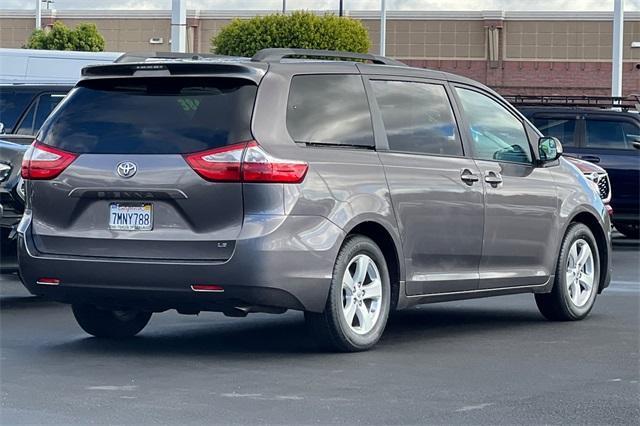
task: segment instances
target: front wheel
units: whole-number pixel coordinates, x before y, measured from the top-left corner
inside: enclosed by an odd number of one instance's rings
[[[598,292],[600,281],[600,261],[598,249],[594,236],[586,225],[579,223],[574,223],[568,229],[562,244],[556,269],[555,282],[552,291],[546,294],[535,294],[535,300],[540,311],[548,320],[562,321],[581,320],[587,316],[593,307]]]
[[[112,338],[125,338],[134,336],[142,330],[150,320],[152,313],[134,310],[109,310],[101,309],[93,305],[84,304],[80,305],[75,304],[71,307],[76,320],[82,329],[89,334],[97,337]]]
[[[350,352],[366,350],[375,345],[380,338],[386,325],[390,307],[390,283],[388,271],[384,256],[379,247],[369,238],[362,236],[353,236],[348,239],[341,249],[335,263],[331,285],[324,312],[320,313],[305,312],[305,319],[318,339],[332,349],[345,352]]]

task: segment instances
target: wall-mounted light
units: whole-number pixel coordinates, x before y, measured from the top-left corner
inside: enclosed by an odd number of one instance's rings
[[[162,37],[152,37],[154,38],[150,38],[149,41],[150,44],[163,44],[164,42]]]
[[[631,48],[640,48],[640,41],[635,41],[631,43]]]

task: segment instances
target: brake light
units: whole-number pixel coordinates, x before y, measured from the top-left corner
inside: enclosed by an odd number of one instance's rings
[[[299,183],[303,181],[308,169],[307,162],[280,159],[270,155],[255,141],[250,141],[211,150],[185,155],[186,162],[203,178],[210,181],[264,183]]]
[[[21,175],[23,179],[40,180],[46,180],[55,178],[63,172],[78,156],[75,154],[46,145],[36,140],[25,154],[22,164]]]
[[[198,284],[194,285],[191,285],[191,289],[194,291],[199,292],[224,292],[224,288],[220,286],[216,285],[204,284]]]
[[[60,284],[60,280],[56,278],[41,278],[36,281],[36,284],[43,285],[58,285]]]

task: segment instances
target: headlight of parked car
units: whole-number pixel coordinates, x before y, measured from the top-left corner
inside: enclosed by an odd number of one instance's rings
[[[24,181],[21,177],[20,177],[16,186],[16,193],[22,201],[24,203],[26,196]]]
[[[1,163],[0,164],[0,182],[2,182],[6,180],[11,173],[12,168],[9,164]]]

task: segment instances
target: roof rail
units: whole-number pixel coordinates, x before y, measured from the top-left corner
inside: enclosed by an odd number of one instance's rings
[[[113,63],[117,63],[144,62],[149,59],[175,59],[196,60],[218,58],[231,58],[227,56],[203,53],[193,53],[171,52],[127,52],[118,57]]]
[[[258,51],[250,60],[254,62],[278,62],[287,57],[325,58],[357,59],[362,60],[369,61],[375,64],[402,66],[406,66],[406,64],[396,60],[382,56],[341,51],[291,48],[269,48]]]
[[[608,108],[619,108],[623,110],[640,110],[640,95],[634,94],[625,97],[589,96],[588,95],[580,96],[544,95],[504,95],[503,97],[512,104],[519,106],[536,106],[573,107]]]

